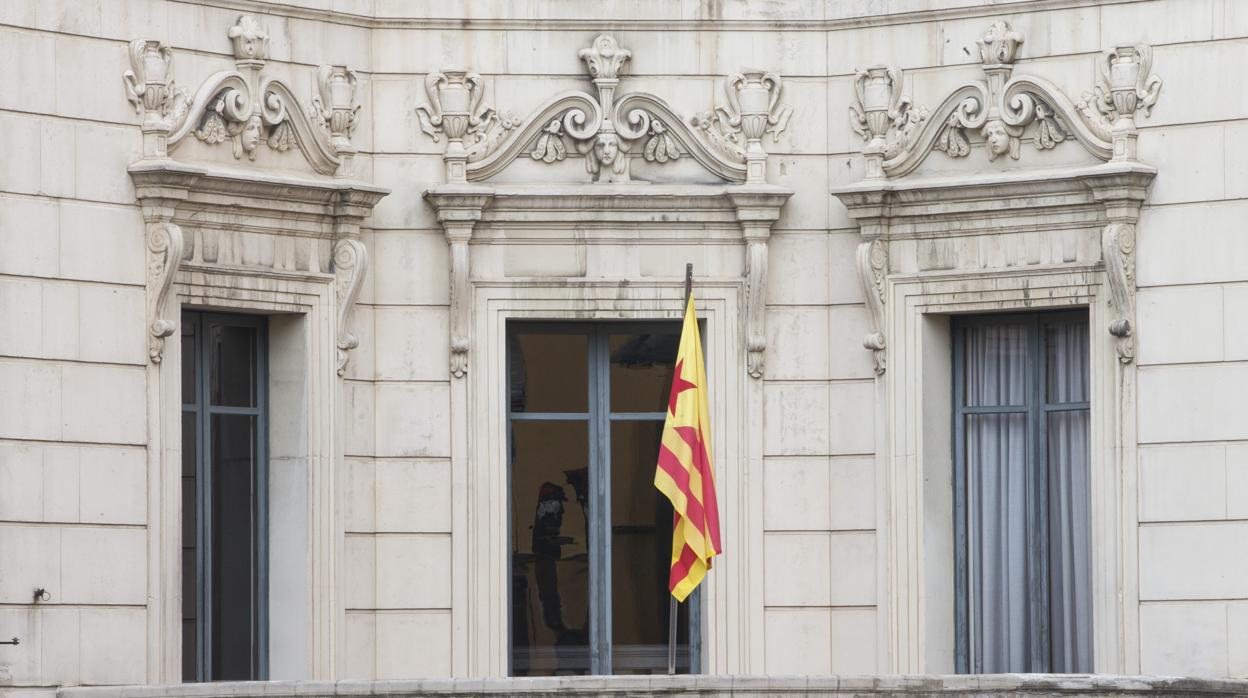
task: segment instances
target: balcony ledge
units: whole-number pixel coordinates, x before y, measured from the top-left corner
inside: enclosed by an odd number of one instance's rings
[[[478,695],[532,696],[558,694],[581,696],[657,695],[662,696],[961,696],[983,698],[1014,696],[1186,696],[1248,696],[1248,680],[1145,676],[1025,674],[990,675],[731,676],[717,675],[664,677],[660,676],[555,677],[530,678],[233,682],[198,684],[61,688],[57,698],[326,698],[344,696],[391,696],[395,698]]]

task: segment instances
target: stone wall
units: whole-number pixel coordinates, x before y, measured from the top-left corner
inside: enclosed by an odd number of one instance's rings
[[[1138,252],[1138,464],[1121,475],[1138,483],[1138,637],[1125,637],[1119,670],[1152,674],[1248,676],[1248,425],[1243,407],[1248,381],[1248,244],[1239,233],[1248,207],[1248,173],[1243,161],[1248,105],[1236,83],[1248,59],[1248,9],[1237,0],[1150,0],[1138,2],[942,2],[651,0],[610,3],[590,13],[571,0],[485,1],[292,0],[276,6],[244,0],[22,0],[0,3],[0,63],[10,67],[9,87],[0,90],[0,542],[0,637],[20,636],[19,647],[0,646],[0,693],[46,692],[54,685],[145,683],[151,674],[149,539],[147,368],[143,221],[125,168],[141,154],[140,122],[121,89],[129,39],[160,38],[176,49],[176,79],[191,86],[232,62],[224,31],[243,9],[258,14],[272,37],[270,68],[308,95],[315,65],[344,62],[360,72],[364,107],[354,136],[361,178],[393,190],[376,208],[363,236],[373,261],[351,323],[360,339],[344,379],[342,617],[336,675],[351,679],[443,677],[468,664],[453,656],[452,569],[452,435],[447,242],[423,192],[443,180],[442,146],[420,131],[417,113],[427,72],[461,64],[483,74],[491,104],[522,116],[555,91],[587,84],[576,52],[603,30],[635,53],[626,73],[633,86],[666,96],[685,115],[722,102],[721,75],[756,65],[782,74],[793,118],[769,151],[769,181],[795,190],[771,235],[763,425],[763,547],[761,654],[741,660],[755,673],[870,673],[890,670],[889,626],[877,609],[887,588],[886,544],[875,532],[889,519],[875,438],[879,412],[870,352],[860,345],[869,322],[854,264],[860,231],[828,189],[862,179],[861,143],[848,122],[855,68],[886,62],[904,67],[916,102],[930,104],[977,70],[974,43],[990,20],[1004,17],[1028,37],[1018,67],[1076,92],[1092,83],[1094,56],[1118,40],[1148,41],[1166,87],[1150,119],[1141,121],[1140,158],[1159,170],[1140,218]],[[1027,159],[985,166],[1002,172],[1027,166]],[[51,599],[31,605],[34,588],[47,588]]]

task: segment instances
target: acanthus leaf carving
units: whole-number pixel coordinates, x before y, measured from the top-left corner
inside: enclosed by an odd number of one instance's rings
[[[354,238],[343,238],[337,242],[334,248],[333,264],[337,309],[337,334],[336,338],[337,356],[336,370],[339,377],[345,374],[350,352],[359,346],[359,338],[349,328],[349,322],[368,267],[368,254],[363,242]]]
[[[1114,316],[1109,326],[1109,331],[1116,339],[1116,348],[1120,362],[1125,364],[1133,362],[1135,354],[1134,326],[1135,304],[1135,226],[1129,223],[1113,222],[1106,226],[1102,235],[1102,250],[1109,282],[1110,301]]]
[[[278,153],[298,148],[315,172],[351,177],[351,160],[356,150],[348,140],[358,115],[359,105],[355,103],[356,74],[345,66],[321,66],[318,83],[321,91],[305,109],[285,83],[264,73],[268,50],[268,34],[254,16],[243,14],[226,33],[233,46],[237,69],[217,72],[204,81],[190,98],[172,83],[172,50],[153,40],[134,40],[130,46],[131,68],[123,75],[128,97],[144,114],[144,158],[163,159],[190,135],[210,146],[230,141],[235,158],[254,160],[262,143]]]
[[[866,139],[867,178],[898,177],[913,171],[934,149],[954,158],[968,157],[972,150],[970,132],[978,135],[990,160],[1006,155],[1013,159],[1021,158],[1021,142],[1030,128],[1037,149],[1046,150],[1073,139],[1099,160],[1130,160],[1135,158],[1136,111],[1147,116],[1160,91],[1161,80],[1151,73],[1151,49],[1144,45],[1122,45],[1104,53],[1096,87],[1077,102],[1049,82],[1033,76],[1013,76],[1013,68],[1026,39],[1003,20],[993,22],[978,44],[985,79],[964,84],[949,94],[930,114],[930,119],[896,117],[903,111],[920,115],[928,112],[900,101],[900,70],[882,65],[860,72],[855,84],[856,100],[851,109],[851,127]]]
[[[449,183],[487,180],[522,155],[543,163],[561,162],[571,153],[583,155],[590,180],[624,182],[631,180],[630,163],[635,158],[658,164],[689,158],[726,181],[764,183],[766,151],[761,144],[766,133],[776,142],[793,114],[791,107],[780,104],[783,83],[777,74],[752,70],[731,76],[725,81],[727,104],[688,119],[679,115],[659,98],[647,93],[625,93],[616,98],[616,89],[632,54],[609,35],[601,34],[579,54],[595,87],[594,94],[577,90],[554,96],[522,121],[486,105],[483,99],[484,83],[471,72],[460,69],[431,73],[426,80],[427,103],[417,107],[421,130],[437,142],[446,134],[448,142],[444,155]],[[460,120],[448,126],[450,118]]]
[[[147,224],[147,268],[148,342],[149,358],[154,363],[161,363],[166,338],[172,335],[177,328],[177,322],[164,318],[164,311],[175,273],[183,255],[183,235],[180,226],[168,221],[156,221]]]
[[[871,332],[864,337],[863,346],[873,352],[874,371],[878,375],[882,375],[886,369],[886,340],[884,332],[886,291],[885,286],[888,263],[888,256],[886,243],[878,238],[858,244],[856,263],[859,278],[864,294],[871,324]]]

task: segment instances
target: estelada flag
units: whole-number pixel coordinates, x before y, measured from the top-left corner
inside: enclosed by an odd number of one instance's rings
[[[677,601],[684,601],[704,578],[714,556],[722,553],[716,495],[711,456],[706,374],[693,297],[690,293],[686,309],[654,481],[655,485],[670,501],[674,509],[673,537],[669,589]]]

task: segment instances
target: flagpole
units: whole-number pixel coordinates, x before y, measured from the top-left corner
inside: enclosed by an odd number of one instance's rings
[[[669,596],[669,628],[668,659],[667,674],[676,675],[676,653],[677,631],[678,602],[675,596]],[[686,263],[684,304],[682,308],[682,319],[687,309],[692,290],[693,276],[693,263]]]

